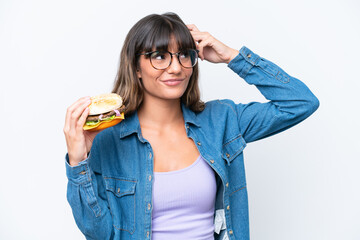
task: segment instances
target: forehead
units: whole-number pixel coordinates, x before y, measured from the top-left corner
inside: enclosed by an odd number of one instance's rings
[[[165,46],[159,46],[158,48],[154,47],[153,46],[153,51],[162,50],[166,50],[172,52],[176,52],[180,50],[179,47],[179,45],[177,41],[173,35],[169,37],[168,44],[165,48]]]
[[[158,34],[150,34],[153,36],[148,36],[148,38],[144,41],[142,50],[147,51],[153,51],[160,50],[165,51],[163,50],[172,51],[179,51],[191,48],[196,48],[195,42],[194,41],[188,29],[185,30],[187,31],[172,31],[174,32],[162,31],[158,32]]]

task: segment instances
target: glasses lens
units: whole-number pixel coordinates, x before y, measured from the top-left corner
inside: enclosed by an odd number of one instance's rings
[[[169,65],[171,61],[171,57],[170,53],[166,52],[156,51],[157,52],[153,52],[150,57],[151,62],[154,68],[159,69],[166,69]]]
[[[182,66],[186,68],[190,68],[196,65],[198,57],[197,51],[192,49],[188,49],[188,50],[181,51],[179,54],[179,59]]]
[[[169,52],[163,51],[155,51],[157,52],[153,52],[150,56],[151,63],[153,67],[160,70],[162,69],[166,69],[170,65],[172,56]],[[195,66],[197,62],[198,56],[197,51],[193,49],[190,49],[179,52],[178,57],[179,60],[181,65],[186,68],[191,68]]]

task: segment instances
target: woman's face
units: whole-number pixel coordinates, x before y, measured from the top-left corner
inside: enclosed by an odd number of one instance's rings
[[[145,58],[145,56],[141,54],[139,61],[139,68],[137,72],[137,76],[142,79],[142,83],[144,88],[144,99],[154,98],[166,100],[172,100],[181,98],[187,88],[193,69],[191,68],[185,68],[180,64],[176,55],[173,55],[172,60],[170,66],[163,70],[157,70],[152,66],[149,58]],[[168,49],[170,53],[175,53],[179,51],[175,40],[172,38]]]

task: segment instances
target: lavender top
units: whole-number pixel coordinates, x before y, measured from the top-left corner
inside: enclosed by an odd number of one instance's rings
[[[197,160],[191,165],[181,170],[166,172],[154,172],[153,201],[152,224],[152,240],[174,240],[178,239],[214,240],[214,215],[216,188],[216,181],[214,172],[200,155]]]

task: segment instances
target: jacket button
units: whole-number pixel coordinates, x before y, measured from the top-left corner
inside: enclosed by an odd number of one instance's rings
[[[229,158],[230,156],[230,154],[228,153],[226,153],[226,157]]]
[[[151,151],[149,154],[149,158],[151,159],[152,155]]]
[[[230,186],[229,185],[228,181],[226,184],[226,187]]]
[[[201,142],[197,142],[197,145],[201,146]]]
[[[149,231],[147,231],[147,239],[149,236]]]
[[[209,161],[213,164],[215,161],[212,159]]]
[[[150,210],[151,206],[150,202],[149,204],[148,202],[148,210]]]
[[[151,181],[152,177],[150,174],[148,179],[150,180],[148,181]]]
[[[231,234],[232,236],[233,232],[232,230],[231,230],[229,230],[229,234]]]
[[[247,57],[250,58],[251,58],[251,54],[248,54]]]
[[[230,206],[228,204],[227,209],[228,210],[230,210]]]
[[[120,193],[120,188],[117,188],[117,193]]]
[[[79,174],[83,175],[87,174],[86,173],[85,169],[83,172],[82,170]]]

